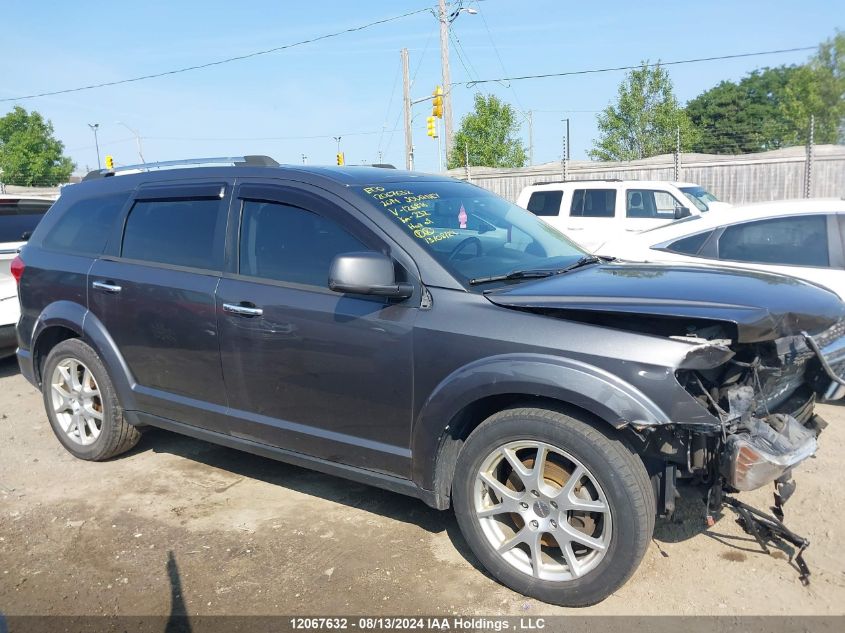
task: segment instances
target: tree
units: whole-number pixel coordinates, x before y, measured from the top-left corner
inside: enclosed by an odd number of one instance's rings
[[[634,160],[675,151],[677,131],[680,127],[682,150],[688,148],[694,139],[694,128],[673,93],[672,83],[667,71],[658,65],[651,67],[644,61],[641,67],[630,71],[619,86],[616,104],[609,105],[597,118],[600,139],[594,142],[594,148],[588,153],[592,159],[611,161],[618,160]]]
[[[75,166],[71,159],[63,155],[64,145],[53,136],[53,127],[51,121],[46,121],[36,110],[29,113],[22,107],[16,105],[11,112],[0,118],[0,169],[2,169],[2,179],[5,183],[26,186],[53,186],[67,181]]]
[[[835,37],[821,44],[818,53],[806,64],[763,69],[752,72],[738,82],[724,81],[690,101],[685,109],[699,133],[693,149],[698,152],[724,154],[756,152],[807,143],[810,118],[815,118],[814,138],[817,143],[834,143],[845,140],[845,34],[839,32]]]
[[[513,107],[493,95],[475,94],[474,111],[464,116],[459,129],[454,137],[453,147],[448,159],[448,169],[465,166],[467,149],[469,156],[470,165],[493,167],[523,167],[526,161],[526,150],[517,136],[520,127]]]
[[[785,89],[798,69],[783,66],[753,71],[738,83],[724,81],[690,101],[687,105],[686,112],[698,131],[697,139],[693,146],[693,151],[704,153],[733,154],[762,151],[779,148],[788,143],[787,138],[794,135],[795,130],[784,121],[782,114]]]

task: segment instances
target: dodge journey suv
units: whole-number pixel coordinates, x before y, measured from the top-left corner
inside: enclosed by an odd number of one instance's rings
[[[596,603],[621,586],[635,572],[652,535],[655,517],[672,513],[679,484],[699,487],[713,506],[729,493],[776,483],[786,497],[792,468],[814,453],[822,422],[812,411],[817,398],[840,396],[845,354],[845,309],[834,293],[792,278],[747,270],[618,263],[587,254],[537,216],[471,184],[442,177],[375,167],[280,167],[266,157],[245,157],[220,165],[173,169],[153,164],[131,173],[93,172],[80,184],[67,186],[12,265],[21,301],[17,354],[23,375],[42,391],[46,412],[58,440],[77,458],[107,460],[133,447],[149,425],[411,495],[438,509],[453,508],[466,540],[479,561],[504,585],[544,601],[573,606]]]

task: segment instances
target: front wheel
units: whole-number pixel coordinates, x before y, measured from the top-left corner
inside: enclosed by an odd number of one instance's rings
[[[655,502],[650,481],[641,460],[623,442],[606,434],[592,424],[557,411],[532,408],[515,408],[496,413],[480,425],[468,438],[458,458],[452,494],[455,511],[461,529],[475,555],[496,579],[520,593],[562,606],[585,606],[599,602],[616,590],[633,574],[646,550],[654,528]]]

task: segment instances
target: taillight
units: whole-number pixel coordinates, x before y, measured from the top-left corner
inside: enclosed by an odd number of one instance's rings
[[[10,271],[16,282],[16,283],[20,283],[20,280],[25,268],[25,264],[21,257],[18,254],[12,261],[10,265]]]

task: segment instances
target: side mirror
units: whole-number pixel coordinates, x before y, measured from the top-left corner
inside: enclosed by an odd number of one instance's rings
[[[21,236],[21,240],[24,241],[28,241],[32,235],[32,231],[25,231]]]
[[[692,211],[687,207],[676,207],[674,211],[674,218],[679,219],[690,216]]]
[[[391,258],[381,253],[371,252],[354,252],[339,255],[335,257],[330,268],[329,277],[329,288],[334,292],[367,295],[372,295],[400,299],[405,299],[413,295],[413,286],[409,283],[397,282],[395,278],[394,264]]]

